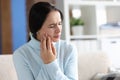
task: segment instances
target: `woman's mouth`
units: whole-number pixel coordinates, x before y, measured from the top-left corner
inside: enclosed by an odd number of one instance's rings
[[[60,35],[56,35],[56,36],[53,37],[55,38],[60,38]]]

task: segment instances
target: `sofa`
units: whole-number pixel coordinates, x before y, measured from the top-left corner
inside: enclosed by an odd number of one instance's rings
[[[93,77],[98,73],[107,73],[108,71],[109,65],[110,67],[110,62],[107,56],[104,52],[100,51],[96,51],[98,52],[79,52],[78,55],[78,76],[79,80],[92,80]],[[17,77],[15,69],[12,58],[12,55],[0,55],[0,80],[18,80]]]
[[[79,79],[77,80],[100,80],[96,78],[93,77],[96,77],[97,74],[107,74],[109,70],[110,65],[111,67],[111,62],[108,57],[107,54],[102,51],[96,51],[92,52],[79,52],[78,55],[78,77]]]
[[[0,55],[0,80],[18,80],[17,77],[15,69],[12,58],[12,55]]]

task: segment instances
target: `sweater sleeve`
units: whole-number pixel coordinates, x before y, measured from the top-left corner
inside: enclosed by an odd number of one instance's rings
[[[39,72],[39,75],[37,76],[33,75],[35,74],[33,73],[31,67],[30,69],[28,62],[29,64],[28,59],[27,61],[25,57],[24,59],[24,56],[20,54],[16,53],[18,54],[14,53],[13,57],[13,61],[15,66],[18,77],[18,80],[49,80],[49,77],[45,76],[47,75],[47,73],[43,67],[40,68],[38,72]],[[36,66],[37,66],[37,65],[36,64]]]
[[[28,66],[25,61],[22,55],[14,53],[13,56],[13,60],[15,67],[18,77],[18,80],[34,80],[34,78],[32,74],[32,73],[28,67]]]

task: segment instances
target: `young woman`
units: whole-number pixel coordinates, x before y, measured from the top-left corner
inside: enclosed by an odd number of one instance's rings
[[[74,47],[70,44],[60,39],[62,28],[62,24],[63,16],[60,10],[59,10],[49,3],[47,2],[37,2],[39,3],[35,3],[32,7],[29,14],[29,25],[31,34],[30,35],[31,40],[16,50],[13,55],[14,64],[18,75],[18,79],[21,80],[77,80],[77,55],[76,48]]]

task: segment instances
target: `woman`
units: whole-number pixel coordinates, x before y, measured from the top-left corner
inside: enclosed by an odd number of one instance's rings
[[[31,35],[30,33],[31,40],[27,43],[16,50],[13,55],[14,64],[18,75],[18,79],[21,80],[77,80],[77,54],[76,50],[72,45],[65,42],[66,41],[60,40],[60,39],[62,28],[62,24],[63,16],[60,10],[56,9],[54,6],[47,2],[37,2],[39,3],[35,3],[32,7],[29,14],[29,24]]]

